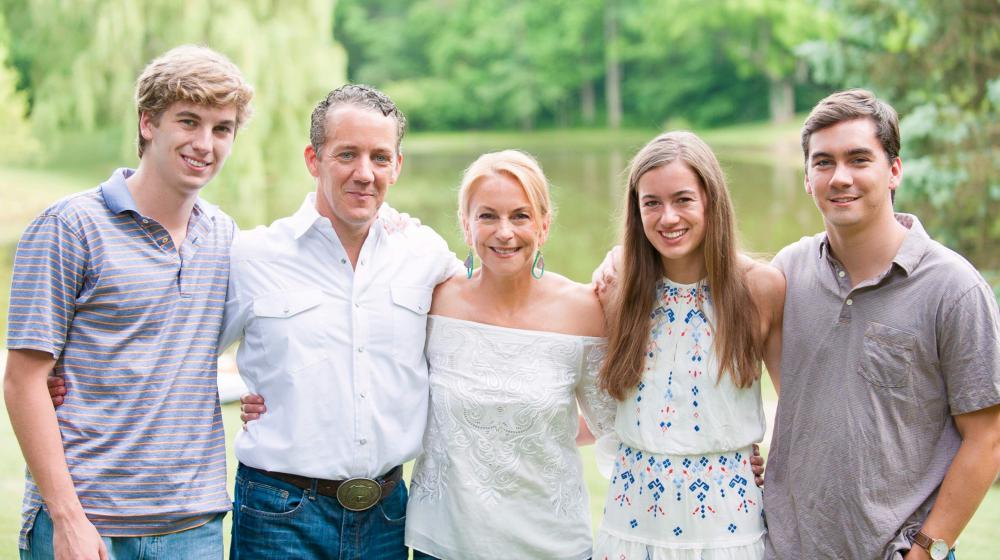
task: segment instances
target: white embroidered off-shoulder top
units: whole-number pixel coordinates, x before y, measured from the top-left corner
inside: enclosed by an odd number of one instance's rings
[[[578,423],[578,405],[595,436],[601,437],[613,429],[616,403],[594,385],[604,353],[605,339],[501,327],[438,316],[429,316],[426,353],[430,371],[431,401],[423,452],[414,468],[406,524],[406,545],[443,559],[539,558],[580,560],[591,557],[592,539],[589,504],[579,454],[575,445]]]

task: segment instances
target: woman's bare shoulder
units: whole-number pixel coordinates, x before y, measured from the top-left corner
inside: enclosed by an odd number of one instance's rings
[[[603,309],[592,285],[579,283],[553,273],[549,285],[549,296],[552,306],[553,320],[557,320],[564,329],[558,329],[562,332],[583,336],[604,337],[604,316]]]
[[[434,289],[430,314],[456,317],[454,311],[463,309],[462,301],[466,287],[469,280],[465,277],[456,275],[437,285]]]

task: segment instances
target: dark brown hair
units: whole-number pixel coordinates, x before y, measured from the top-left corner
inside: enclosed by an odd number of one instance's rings
[[[819,102],[811,111],[801,131],[801,144],[804,157],[808,165],[810,139],[813,133],[842,122],[858,119],[870,119],[875,125],[877,138],[886,154],[890,165],[899,157],[900,145],[900,137],[897,113],[891,106],[880,100],[870,91],[862,89],[852,89],[831,94]]]
[[[642,378],[650,333],[651,315],[655,301],[656,283],[664,274],[661,255],[645,236],[639,208],[638,184],[641,177],[651,170],[680,161],[698,176],[706,197],[705,219],[707,227],[702,246],[708,285],[714,311],[711,327],[715,336],[714,347],[720,368],[719,379],[728,372],[738,387],[749,387],[758,375],[763,352],[759,331],[759,313],[745,282],[745,271],[740,262],[736,245],[735,220],[723,172],[712,150],[696,134],[683,131],[662,134],[651,141],[637,153],[630,165],[625,206],[626,217],[623,236],[623,264],[619,274],[618,288],[613,298],[608,328],[609,332],[608,352],[599,375],[599,385],[618,400],[623,400]]]

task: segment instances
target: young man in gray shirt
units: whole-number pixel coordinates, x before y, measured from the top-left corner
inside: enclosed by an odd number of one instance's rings
[[[993,290],[964,258],[931,239],[915,216],[893,212],[892,196],[902,179],[897,115],[892,108],[864,89],[832,94],[814,107],[801,132],[806,171],[805,186],[825,219],[825,231],[784,248],[773,261],[787,277],[780,397],[765,486],[768,558],[946,559],[1000,469],[1000,322]]]

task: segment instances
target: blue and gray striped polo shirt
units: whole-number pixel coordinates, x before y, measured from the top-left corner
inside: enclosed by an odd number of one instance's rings
[[[233,220],[205,201],[198,200],[190,218],[187,237],[178,251],[165,228],[138,211],[124,180],[134,172],[121,168],[99,187],[61,200],[47,209],[29,225],[18,244],[14,264],[9,317],[8,348],[42,350],[56,357],[55,374],[65,378],[68,393],[57,414],[69,469],[83,508],[102,536],[137,536],[170,533],[197,526],[232,506],[226,490],[225,439],[217,390],[217,342],[227,288],[229,249],[236,228]],[[23,549],[42,499],[29,473],[26,484],[20,545]]]

